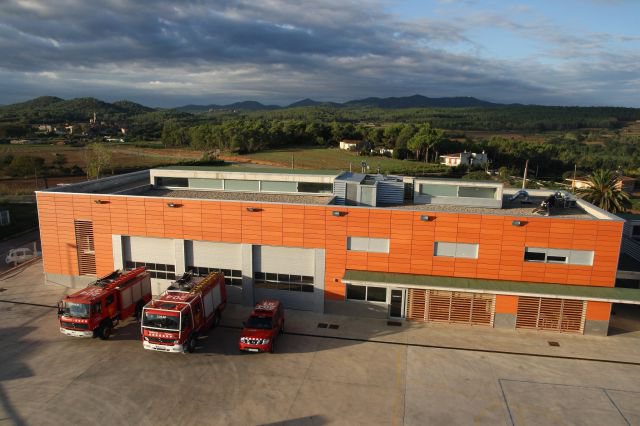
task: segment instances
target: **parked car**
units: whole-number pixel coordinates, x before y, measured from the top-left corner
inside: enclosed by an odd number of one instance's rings
[[[239,342],[239,350],[250,352],[275,352],[276,343],[278,336],[284,332],[284,310],[279,300],[262,300],[254,308],[247,321],[243,323],[244,327]]]
[[[17,264],[25,262],[34,258],[40,255],[41,253],[37,251],[35,253],[31,248],[22,248],[10,249],[4,261],[8,264],[16,263]]]

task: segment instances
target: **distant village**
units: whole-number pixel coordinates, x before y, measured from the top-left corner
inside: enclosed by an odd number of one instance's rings
[[[32,125],[33,137],[16,139],[9,140],[10,144],[53,144],[64,145],[73,142],[81,142],[101,140],[107,142],[125,142],[127,135],[127,128],[114,123],[99,120],[98,114],[94,112],[88,122],[49,124],[36,124]]]

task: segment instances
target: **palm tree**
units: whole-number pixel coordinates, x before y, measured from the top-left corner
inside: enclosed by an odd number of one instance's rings
[[[607,170],[600,169],[594,171],[589,177],[587,182],[588,188],[581,188],[576,191],[577,194],[582,196],[583,199],[611,213],[619,213],[627,211],[631,206],[629,195],[621,189],[622,185],[620,176]]]

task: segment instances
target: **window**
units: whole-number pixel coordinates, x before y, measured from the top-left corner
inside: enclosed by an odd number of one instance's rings
[[[225,284],[234,286],[238,287],[242,287],[242,270],[223,269],[219,268],[209,267],[187,266],[186,270],[192,272],[194,276],[203,277],[208,275],[213,272],[222,272],[225,278]]]
[[[298,192],[313,193],[333,193],[333,183],[326,183],[304,182],[298,182]]]
[[[297,182],[272,181],[261,181],[261,192],[281,192],[294,193],[298,191],[297,186]]]
[[[386,303],[387,299],[387,289],[384,287],[364,286],[348,284],[346,286],[346,299],[349,300],[363,301],[378,302]]]
[[[211,189],[222,190],[223,188],[223,179],[198,178],[188,178],[188,186],[191,188],[207,189]]]
[[[428,195],[434,197],[452,197],[475,198],[496,199],[497,188],[493,187],[479,186],[465,186],[457,185],[435,184],[420,184],[420,195]]]
[[[425,195],[436,196],[440,196],[457,197],[458,185],[448,185],[426,184],[420,184],[420,194]]]
[[[536,248],[526,247],[524,255],[524,260],[528,262],[534,262],[581,265],[591,266],[593,262],[594,251],[545,248]]]
[[[161,187],[188,187],[188,178],[164,177],[156,177],[156,186]]]
[[[92,309],[91,307],[92,313],[96,314],[100,314],[101,312],[101,305],[99,301],[98,303],[96,303],[92,304]]]
[[[176,278],[175,271],[175,266],[173,265],[155,263],[135,261],[125,261],[125,269],[132,270],[141,267],[145,266],[149,273],[151,278],[173,280]]]
[[[478,244],[462,243],[440,242],[434,242],[434,256],[445,257],[467,258],[472,259],[478,259]]]
[[[458,197],[482,198],[489,199],[495,199],[496,197],[497,188],[487,187],[476,187],[474,186],[470,187],[460,186],[458,190]]]
[[[311,276],[307,276],[279,273],[274,273],[256,272],[254,275],[254,287],[259,288],[300,292],[314,292],[314,278]]]
[[[106,306],[107,306],[111,305],[114,301],[114,299],[115,299],[113,294],[112,294],[108,296],[107,296],[105,300]]]
[[[260,182],[256,180],[243,180],[229,179],[225,179],[224,187],[225,191],[242,191],[259,192]]]
[[[374,252],[381,253],[389,253],[389,239],[379,238],[357,237],[347,237],[347,250],[354,251]]]
[[[635,239],[640,238],[640,225],[634,225],[632,229],[632,237]]]
[[[76,242],[76,246],[79,272],[80,275],[96,275],[96,265],[94,241],[94,233],[92,221],[80,220],[75,220],[74,222]]]

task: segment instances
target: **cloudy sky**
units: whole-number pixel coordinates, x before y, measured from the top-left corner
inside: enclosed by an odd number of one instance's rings
[[[640,107],[640,0],[318,0],[173,0],[0,0],[0,105],[21,101],[46,94],[66,98],[92,96],[108,101],[127,99],[153,106],[223,103],[252,99],[267,103],[286,104],[306,97],[326,101],[342,101],[371,96],[404,96],[419,93],[430,97],[472,96],[491,101],[567,105],[608,105]]]

